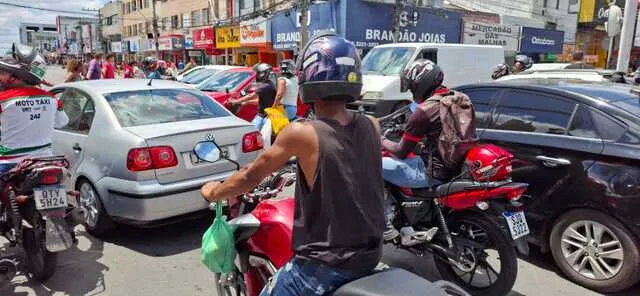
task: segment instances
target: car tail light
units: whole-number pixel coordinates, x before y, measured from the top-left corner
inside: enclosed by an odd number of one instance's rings
[[[171,147],[167,146],[158,146],[154,147],[149,148],[151,155],[153,164],[155,169],[165,168],[170,167],[176,166],[178,164],[176,155],[174,151]]]
[[[244,135],[243,137],[242,144],[242,149],[243,153],[246,153],[256,151],[263,149],[263,141],[261,133],[256,131],[257,132],[252,132]]]
[[[56,184],[61,183],[63,177],[63,173],[62,169],[58,168],[47,168],[49,169],[44,169],[39,172],[40,179],[39,182],[42,185],[52,185]]]
[[[127,159],[127,168],[131,171],[135,171],[133,172],[172,167],[177,165],[177,158],[173,149],[168,146],[154,146],[156,147],[142,148],[134,148],[129,151]]]

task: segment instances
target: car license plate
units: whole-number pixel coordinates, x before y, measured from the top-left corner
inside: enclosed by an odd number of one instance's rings
[[[515,240],[521,237],[528,235],[530,232],[525,215],[523,210],[518,212],[503,212],[502,214],[505,218],[509,227],[510,232],[513,240]]]
[[[52,186],[40,187],[34,188],[34,197],[36,204],[36,209],[41,210],[61,208],[66,208],[68,204],[67,201],[67,194],[65,188],[61,185],[56,186]]]
[[[191,162],[194,166],[197,165],[201,165],[205,163],[210,163],[208,162],[200,159],[192,152],[189,153],[189,154],[191,161]],[[220,148],[221,150],[221,158],[219,159],[225,159],[230,158],[229,147],[230,146],[224,146]]]

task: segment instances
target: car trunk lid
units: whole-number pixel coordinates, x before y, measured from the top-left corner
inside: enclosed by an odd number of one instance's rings
[[[246,122],[234,117],[222,117],[218,118],[176,122],[123,128],[129,132],[145,139],[149,147],[156,146],[170,146],[174,150],[179,163],[173,167],[157,169],[155,171],[158,182],[163,184],[187,180],[209,175],[235,170],[236,166],[231,162],[222,160],[215,163],[208,163],[200,161],[193,154],[193,148],[197,142],[213,139],[220,146],[224,153],[228,153],[229,158],[242,164],[252,160],[251,156],[242,152],[242,136],[256,129]]]

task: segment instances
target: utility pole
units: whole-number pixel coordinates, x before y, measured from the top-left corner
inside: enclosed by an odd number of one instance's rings
[[[393,28],[393,43],[398,43],[399,41],[401,32],[400,31],[400,19],[402,11],[403,5],[403,0],[396,0],[395,3],[394,9]]]
[[[152,0],[152,6],[153,16],[152,23],[154,39],[155,49],[155,53],[157,58],[160,58],[159,45],[159,39],[158,18],[156,9],[157,7],[157,1],[159,0]]]
[[[299,50],[302,50],[306,45],[307,44],[309,35],[308,30],[308,17],[309,1],[311,0],[299,0],[300,18],[300,43]],[[302,54],[300,51],[298,54]]]
[[[626,0],[624,12],[624,17],[622,23],[622,28],[620,38],[620,43],[616,71],[628,72],[629,60],[634,37],[633,34],[634,32],[635,20],[637,13],[638,4],[637,0]]]

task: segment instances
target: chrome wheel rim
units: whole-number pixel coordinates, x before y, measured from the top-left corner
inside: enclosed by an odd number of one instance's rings
[[[80,206],[83,210],[84,214],[84,220],[86,224],[90,227],[94,227],[96,226],[99,214],[97,202],[97,195],[91,185],[87,183],[83,183],[80,188],[80,198],[79,200]]]
[[[561,250],[566,263],[575,271],[586,278],[597,280],[607,280],[612,278],[618,274],[622,268],[624,256],[624,251],[621,242],[613,232],[606,226],[597,222],[586,220],[581,220],[571,224],[563,231],[561,239]]]

